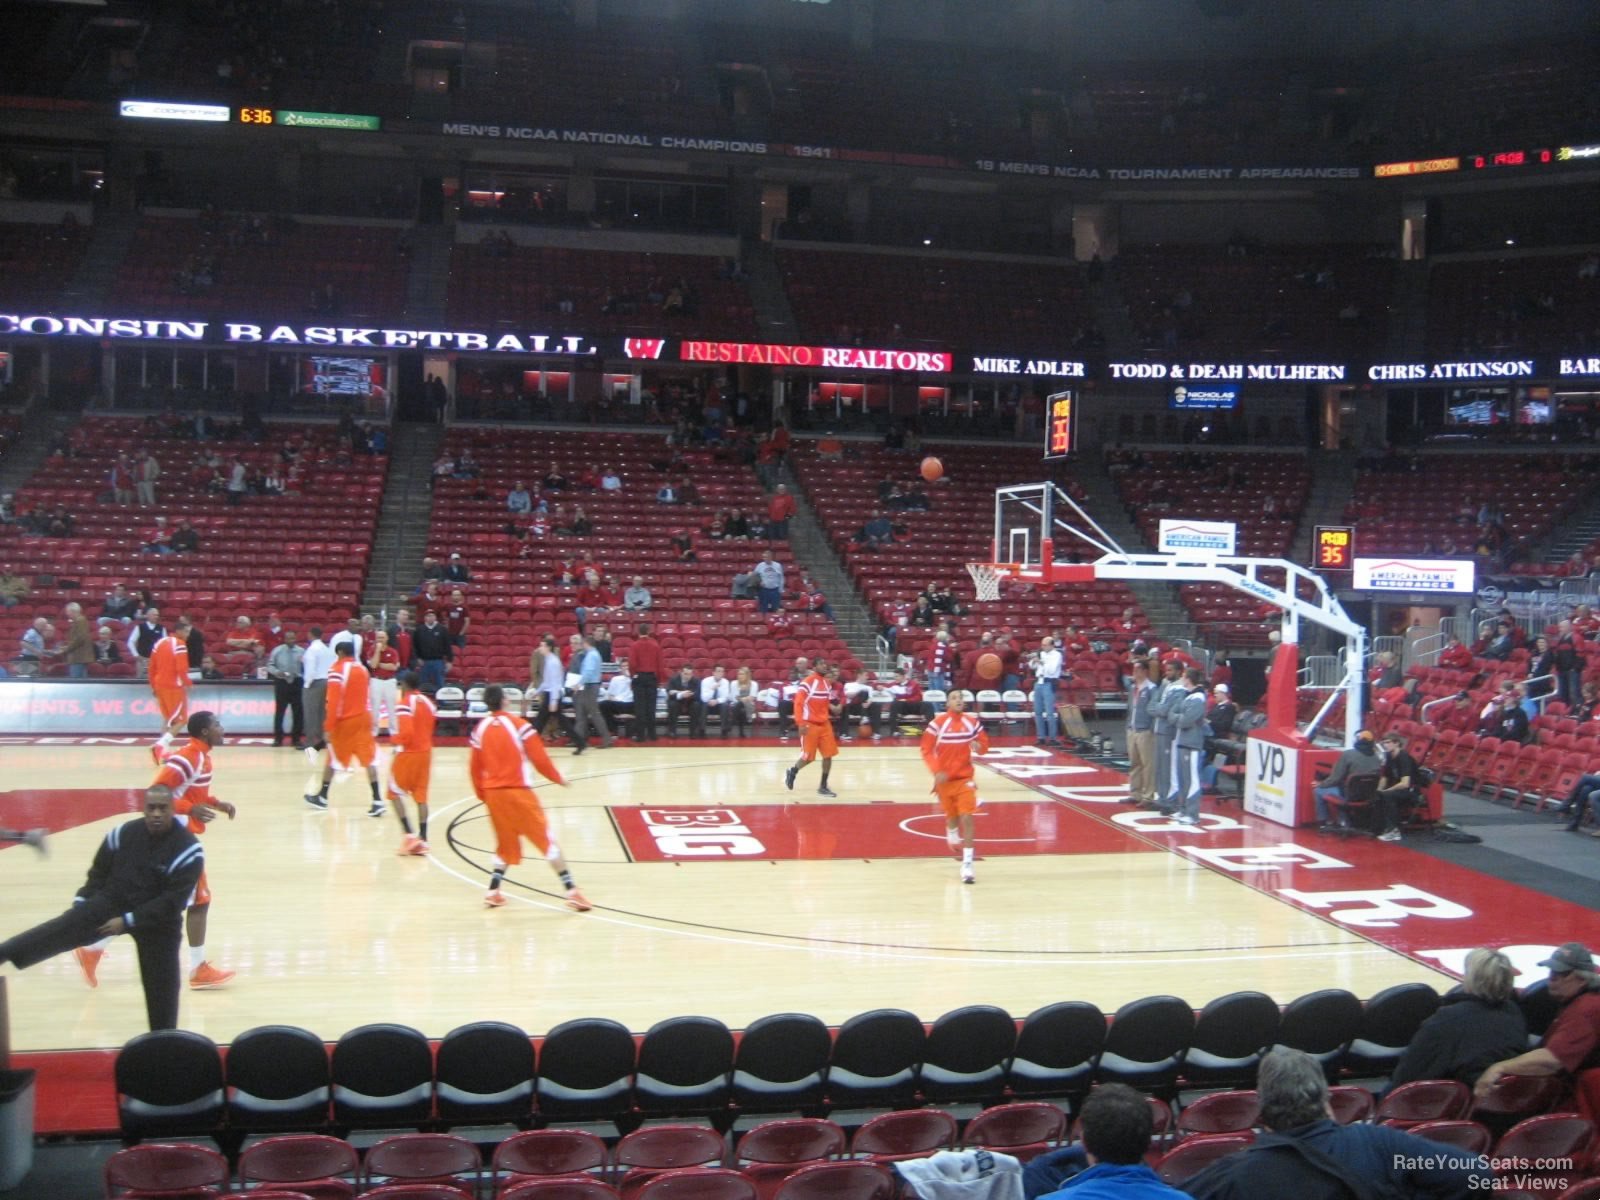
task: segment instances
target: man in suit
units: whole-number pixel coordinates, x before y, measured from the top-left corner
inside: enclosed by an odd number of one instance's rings
[[[700,700],[701,690],[700,682],[695,676],[691,665],[684,664],[677,675],[666,684],[667,696],[666,722],[668,738],[675,737],[677,724],[680,717],[686,717],[689,723],[690,736],[703,736],[704,716]]]

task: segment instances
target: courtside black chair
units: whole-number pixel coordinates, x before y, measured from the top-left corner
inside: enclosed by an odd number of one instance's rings
[[[1106,1040],[1107,1024],[1101,1009],[1088,1002],[1066,1001],[1042,1007],[1028,1016],[1018,1034],[1013,1055],[1007,1069],[1006,1083],[1016,1098],[1066,1098],[1075,1109],[1090,1089],[1094,1070]]]
[[[1438,1010],[1440,995],[1427,983],[1415,982],[1392,986],[1371,997],[1365,1004],[1359,1026],[1344,1059],[1344,1070],[1356,1075],[1386,1075],[1391,1071],[1423,1022]]]
[[[438,1047],[436,1070],[436,1102],[439,1121],[446,1126],[461,1124],[485,1125],[507,1123],[526,1129],[531,1125],[533,1112],[535,1057],[532,1042],[524,1030],[504,1022],[484,1021],[465,1024],[447,1034]]]
[[[1198,1017],[1184,1061],[1182,1075],[1187,1085],[1199,1087],[1253,1088],[1260,1059],[1277,1038],[1281,1010],[1272,998],[1260,992],[1240,991],[1216,998],[1208,1004]]]
[[[234,1135],[289,1130],[314,1132],[327,1126],[330,1113],[330,1067],[328,1050],[322,1039],[304,1028],[270,1024],[245,1031],[230,1045],[226,1063],[229,1126]]]
[[[1015,1021],[1005,1010],[994,1006],[976,1005],[956,1009],[939,1017],[927,1037],[920,1074],[920,1089],[925,1100],[935,1103],[993,1103],[1003,1098],[1006,1063],[1013,1053],[1017,1032]]]
[[[548,1033],[540,1049],[536,1087],[538,1117],[542,1124],[575,1120],[605,1119],[626,1123],[632,1108],[631,1093],[636,1054],[633,1036],[618,1022],[600,1018],[581,1018],[559,1024]]]
[[[715,1125],[727,1118],[735,1041],[724,1023],[708,1017],[686,1016],[666,1019],[649,1028],[639,1047],[634,1090],[635,1105],[643,1118],[702,1115],[711,1116]]]
[[[1195,1013],[1186,1002],[1175,996],[1153,996],[1130,1002],[1118,1010],[1108,1031],[1095,1073],[1096,1082],[1124,1082],[1168,1101],[1176,1097],[1177,1081],[1195,1026]]]
[[[913,1013],[896,1009],[877,1009],[853,1016],[842,1025],[834,1042],[828,1074],[827,1095],[832,1107],[864,1106],[883,1107],[908,1107],[915,1103],[918,1065],[922,1058],[926,1037],[922,1023]]]
[[[120,1127],[124,1141],[130,1145],[144,1138],[216,1134],[223,1121],[225,1096],[222,1063],[216,1044],[200,1034],[179,1030],[159,1030],[133,1037],[118,1054],[114,1069]]]
[[[823,1102],[827,1069],[832,1043],[832,1034],[822,1021],[811,1014],[783,1013],[762,1017],[745,1029],[735,1053],[732,1080],[732,1098],[739,1111],[753,1113],[801,1112],[819,1110]]]
[[[335,1044],[331,1058],[331,1073],[334,1127],[338,1130],[422,1126],[431,1119],[433,1106],[433,1056],[430,1044],[418,1030],[397,1024],[374,1023],[349,1031]]]
[[[1283,1012],[1277,1043],[1303,1051],[1318,1060],[1331,1084],[1337,1079],[1344,1056],[1360,1028],[1363,1014],[1361,1003],[1352,993],[1343,989],[1324,989],[1300,997],[1290,1003]]]

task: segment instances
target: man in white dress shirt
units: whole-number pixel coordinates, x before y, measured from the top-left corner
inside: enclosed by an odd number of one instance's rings
[[[1056,706],[1056,690],[1062,674],[1063,656],[1053,637],[1042,637],[1035,667],[1035,685],[1033,691],[1034,717],[1038,744],[1046,745],[1055,743],[1060,739]]]
[[[715,712],[721,737],[729,737],[731,723],[729,719],[728,706],[732,696],[732,683],[726,677],[725,668],[717,664],[711,674],[700,680],[700,697],[701,705],[699,717],[702,737],[706,736],[706,721],[708,716]]]

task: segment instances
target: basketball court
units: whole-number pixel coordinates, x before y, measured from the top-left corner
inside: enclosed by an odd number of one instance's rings
[[[311,811],[301,799],[308,772],[300,754],[246,742],[218,750],[216,794],[239,805],[239,820],[211,825],[205,836],[213,893],[209,958],[240,973],[226,989],[184,995],[182,1025],[222,1041],[266,1021],[303,1025],[330,1039],[365,1021],[403,1021],[437,1037],[463,1021],[501,1017],[538,1034],[571,1017],[605,1014],[641,1031],[665,1016],[703,1012],[738,1027],[765,1013],[804,1008],[833,1024],[872,1006],[906,1007],[929,1019],[963,1003],[996,1003],[1019,1015],[1056,999],[1089,999],[1108,1011],[1142,994],[1176,993],[1198,1006],[1226,991],[1258,987],[1282,1001],[1323,986],[1345,986],[1363,996],[1411,979],[1448,987],[1456,949],[1600,935],[1600,916],[1392,845],[1336,843],[1245,817],[1231,804],[1188,831],[1124,805],[1122,775],[1029,746],[1000,747],[980,773],[978,884],[961,886],[914,743],[846,743],[833,773],[838,800],[817,798],[814,766],[791,794],[782,785],[792,743],[719,743],[555,754],[572,786],[540,789],[579,883],[597,907],[585,915],[567,911],[546,865],[527,861],[510,875],[511,904],[495,912],[480,904],[490,858],[487,820],[468,787],[464,748],[436,752],[430,859],[398,857],[395,818],[369,819],[363,783],[336,784],[329,813]],[[18,846],[0,853],[0,905],[7,932],[58,912],[71,898],[104,831],[127,816],[150,769],[142,741],[129,744],[7,747],[9,792],[0,797],[0,823],[53,827],[48,860]],[[13,1047],[22,1051],[115,1047],[144,1028],[133,948],[114,943],[91,991],[68,955],[10,979]]]

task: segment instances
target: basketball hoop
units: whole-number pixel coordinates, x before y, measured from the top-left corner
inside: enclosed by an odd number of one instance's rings
[[[994,601],[1000,599],[1000,584],[1003,578],[1013,573],[1015,569],[1011,564],[977,563],[967,563],[966,568],[974,583],[977,601]]]

